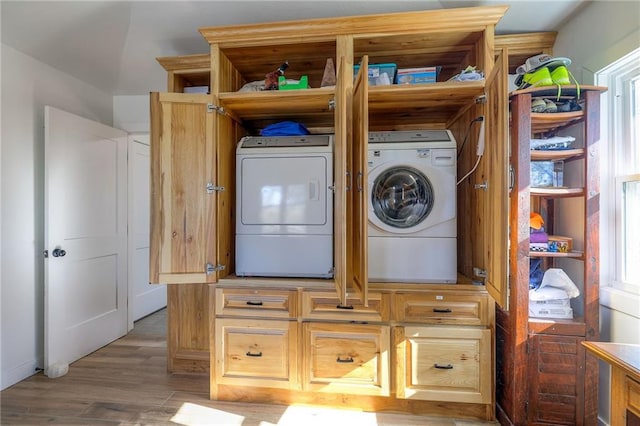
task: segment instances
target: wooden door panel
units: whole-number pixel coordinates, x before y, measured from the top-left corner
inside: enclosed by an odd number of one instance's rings
[[[353,112],[352,127],[353,141],[352,145],[353,155],[352,160],[353,164],[352,168],[353,172],[352,203],[353,245],[352,250],[353,267],[352,286],[359,295],[362,302],[367,306],[368,301],[368,179],[367,155],[368,151],[368,130],[369,126],[368,117],[368,56],[364,55],[354,84],[353,99]]]
[[[582,405],[584,389],[585,361],[585,354],[581,344],[583,338],[570,336],[555,336],[531,335],[529,341],[530,352],[529,368],[530,386],[528,407],[527,411],[529,424],[542,424],[575,425],[583,424],[583,409]]]
[[[202,283],[215,282],[216,274],[207,272],[207,266],[216,267],[215,238],[215,190],[207,191],[208,184],[215,186],[215,157],[213,140],[214,116],[207,106],[214,102],[211,95],[194,95],[167,93],[153,93],[151,99],[152,134],[151,155],[152,180],[151,185],[151,238],[150,281],[157,283]]]
[[[487,274],[485,284],[489,293],[501,307],[506,309],[508,305],[507,277],[508,273],[508,164],[508,104],[506,97],[508,92],[507,83],[508,72],[506,58],[500,54],[491,73],[487,79],[486,88],[487,101],[484,115],[486,136],[485,141],[483,164],[482,183],[486,184],[483,217],[479,220],[484,223],[485,248],[484,252],[485,256],[484,266]]]

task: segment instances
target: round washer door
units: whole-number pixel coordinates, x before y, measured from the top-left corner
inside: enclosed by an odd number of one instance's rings
[[[392,233],[401,234],[417,232],[444,221],[452,218],[455,213],[444,212],[441,207],[442,202],[437,202],[437,196],[443,197],[444,188],[450,186],[448,177],[438,169],[430,168],[428,172],[429,176],[414,165],[400,164],[391,165],[387,163],[369,171],[369,219],[371,223],[383,230]]]

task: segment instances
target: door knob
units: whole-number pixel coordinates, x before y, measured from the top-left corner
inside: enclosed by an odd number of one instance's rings
[[[52,253],[52,256],[55,257],[62,257],[66,255],[66,251],[60,248],[55,248]]]

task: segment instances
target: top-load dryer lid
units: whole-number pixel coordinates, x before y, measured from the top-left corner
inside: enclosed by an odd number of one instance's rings
[[[393,131],[369,132],[368,141],[370,144],[383,143],[396,143],[419,142],[451,142],[455,143],[453,136],[449,130],[420,130],[416,131]]]
[[[330,146],[331,142],[331,135],[306,135],[302,136],[249,136],[242,138],[238,148],[280,148],[303,147],[323,147]]]

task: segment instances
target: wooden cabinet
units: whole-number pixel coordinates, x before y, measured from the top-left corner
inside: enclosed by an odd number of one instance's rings
[[[334,403],[366,409],[387,409],[447,415],[453,411],[462,416],[494,419],[493,383],[491,376],[494,317],[491,300],[506,304],[508,219],[507,64],[504,55],[494,56],[494,27],[506,10],[505,6],[484,7],[206,28],[199,30],[210,46],[209,54],[157,59],[169,72],[169,91],[181,92],[185,87],[199,85],[207,74],[210,94],[152,94],[152,258],[152,280],[169,283],[170,327],[181,345],[179,352],[193,352],[210,357],[211,397],[260,401]],[[235,276],[235,148],[240,138],[281,120],[298,120],[314,133],[334,133],[334,276],[331,280],[239,278]],[[368,131],[449,129],[458,141],[458,176],[473,172],[460,181],[455,194],[458,212],[458,283],[449,285],[413,283],[371,283],[368,277],[368,202],[367,173]],[[441,65],[437,84],[370,86],[367,78],[369,64],[394,62],[400,68]],[[310,90],[239,92],[244,83],[259,80],[288,60],[287,77],[308,76]],[[460,82],[450,79],[471,64],[484,72],[485,80]],[[336,64],[336,86],[318,87],[328,58]],[[173,362],[176,340],[169,340],[170,371],[199,371]],[[479,131],[470,127],[481,115],[484,119],[484,149],[479,148]],[[447,389],[440,398],[436,389],[444,382],[457,382],[462,390]],[[396,341],[394,336],[406,336],[406,328],[418,339]],[[434,346],[442,360],[431,359],[427,346]],[[437,368],[437,376],[425,366],[431,363],[455,368]],[[204,308],[196,314],[187,308],[192,302]],[[182,339],[186,327],[195,334],[191,340]],[[209,324],[208,333],[189,324]],[[398,347],[407,348],[399,365]],[[208,342],[209,352],[200,350],[202,341]],[[443,334],[451,331],[457,338],[447,340]],[[354,77],[354,64],[361,65]]]
[[[514,178],[510,198],[510,289],[509,310],[497,309],[497,396],[499,420],[513,424],[546,424],[587,425],[596,423],[598,367],[595,361],[586,357],[581,342],[598,339],[599,321],[599,304],[598,201],[599,197],[598,154],[600,149],[599,120],[599,100],[602,87],[580,86],[581,110],[567,113],[531,113],[531,97],[555,97],[558,89],[554,87],[534,88],[511,92],[511,163]],[[573,317],[569,319],[535,318],[529,315],[529,285],[530,259],[541,258],[544,270],[554,267],[564,269],[580,289],[580,296],[572,300]],[[530,213],[536,211],[544,217],[546,233],[573,237],[573,249],[567,252],[539,252],[530,250]],[[564,187],[535,188],[531,181],[531,161],[564,160]],[[531,151],[530,139],[564,134],[576,136],[575,146],[565,151]],[[579,91],[576,87],[562,86],[562,96],[576,97]]]

